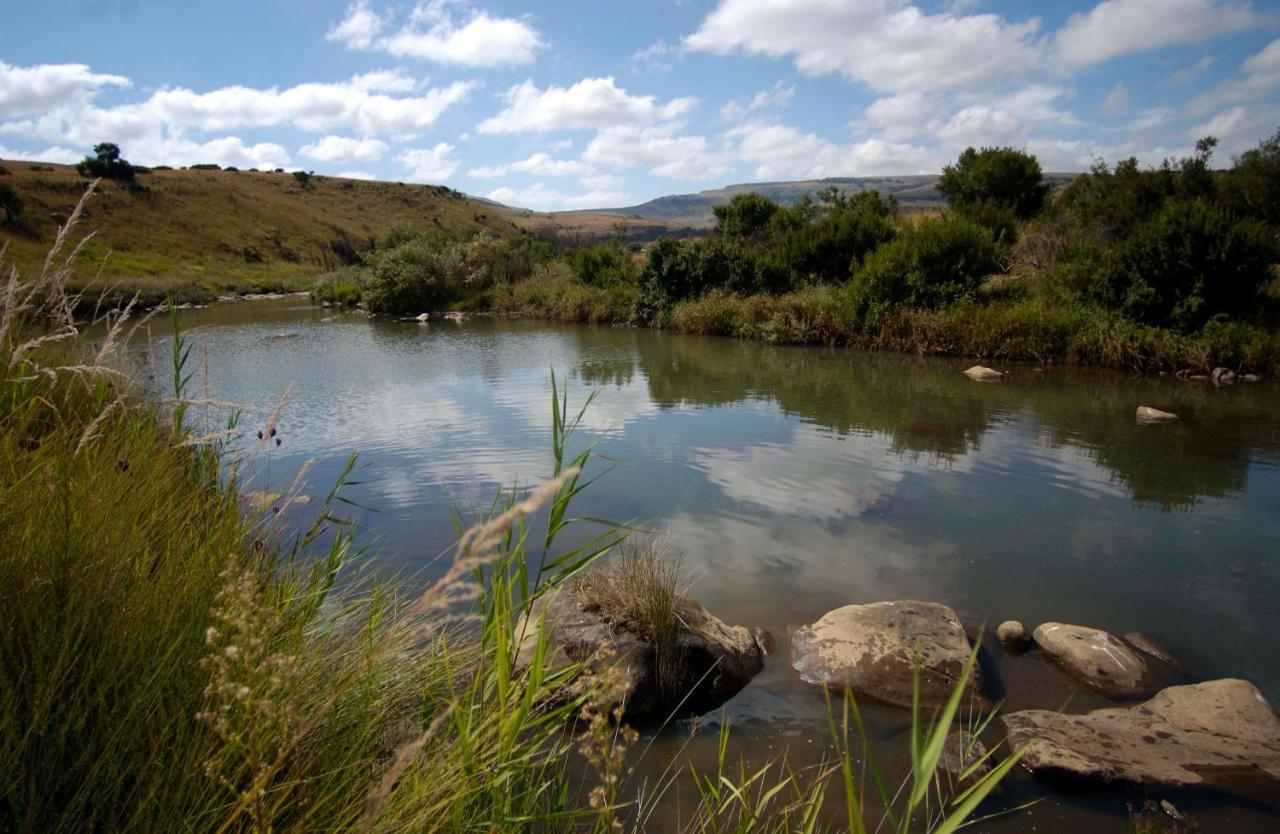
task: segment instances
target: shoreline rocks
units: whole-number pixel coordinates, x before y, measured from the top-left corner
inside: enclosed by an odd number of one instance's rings
[[[1192,685],[1171,687],[1134,706],[1101,709],[1081,715],[1066,715],[1047,710],[1024,710],[1003,715],[1011,748],[1024,750],[1022,762],[1034,773],[1071,776],[1105,783],[1120,782],[1169,788],[1205,787],[1262,799],[1280,796],[1280,719],[1258,689],[1243,679],[1223,679]]]
[[[537,642],[538,624],[543,616],[548,633],[547,664],[550,669],[562,668],[572,662],[589,661],[593,668],[611,667],[619,673],[623,682],[621,691],[624,719],[639,722],[662,720],[673,714],[679,717],[699,715],[716,708],[738,693],[763,667],[763,652],[751,632],[745,627],[727,625],[694,600],[679,595],[675,600],[676,616],[680,625],[676,639],[678,679],[671,681],[658,681],[658,656],[652,642],[623,625],[609,621],[608,612],[589,611],[570,589],[561,589],[549,594],[520,627],[525,634],[518,655],[518,665],[524,669],[531,661]]]
[[[1105,631],[1082,626],[1049,622],[1036,628],[1032,636],[1046,661],[1053,663],[1086,688],[1108,697],[1119,698],[1132,698],[1147,692],[1149,670],[1144,660],[1119,638]]]
[[[855,696],[903,707],[911,707],[916,661],[919,657],[920,700],[925,709],[943,705],[950,696],[972,651],[955,611],[943,604],[913,601],[898,601],[845,606],[829,612],[813,624],[796,629],[791,640],[794,667],[806,683],[851,689]],[[981,671],[975,662],[965,685],[971,698],[985,704]]]

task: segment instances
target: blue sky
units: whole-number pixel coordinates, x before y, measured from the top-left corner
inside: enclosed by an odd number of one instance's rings
[[[1095,160],[1136,156],[1146,164],[1189,153],[1196,137],[1218,135],[1220,165],[1280,128],[1280,3],[1237,0],[1116,0],[1025,3],[994,0],[681,0],[519,3],[502,0],[179,2],[175,0],[46,0],[9,4],[0,41],[0,157],[75,161],[98,141],[116,141],[137,164],[304,168],[321,173],[448,185],[514,205],[545,209],[621,206],[664,195],[748,181],[936,172],[968,145],[1014,145],[1037,154],[1047,170],[1084,170]]]

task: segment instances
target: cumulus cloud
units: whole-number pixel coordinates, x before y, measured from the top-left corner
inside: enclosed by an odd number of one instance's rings
[[[327,39],[341,43],[350,49],[379,51],[400,58],[418,58],[444,64],[476,68],[530,64],[547,45],[536,29],[523,20],[495,16],[456,0],[433,0],[415,5],[405,18],[399,19],[394,11],[376,12],[368,0],[358,0],[349,6],[345,17],[328,32]]]
[[[1259,25],[1258,17],[1246,3],[1212,0],[1103,0],[1087,13],[1072,15],[1055,37],[1055,51],[1058,58],[1068,67],[1080,67],[1098,63],[1124,54],[1151,50],[1175,44],[1200,42],[1227,33],[1242,30]]]
[[[315,142],[304,146],[298,151],[301,155],[318,161],[330,163],[356,161],[371,162],[380,160],[389,149],[387,143],[371,138],[358,139],[332,135],[328,135]]]
[[[335,175],[340,178],[363,180],[373,180],[377,179],[376,175],[370,172],[358,170],[345,171]]]
[[[468,170],[466,173],[468,177],[480,179],[491,179],[503,176],[507,173],[509,167],[502,165],[496,166],[481,166]]]
[[[52,163],[71,164],[78,162],[83,158],[84,154],[65,148],[57,146],[49,147],[41,151],[31,152],[14,149],[0,145],[0,159],[19,161],[48,162]]]
[[[733,128],[728,133],[735,159],[754,165],[754,175],[759,179],[813,178],[894,174],[926,173],[938,171],[944,157],[937,151],[919,146],[876,138],[845,144],[832,142],[813,133],[807,133],[789,125],[756,123]]]
[[[723,0],[683,42],[687,48],[724,55],[735,51],[778,58],[790,57],[800,71],[808,75],[839,74],[882,91],[901,92],[964,88],[997,80],[1035,67],[1040,55],[1038,18],[1013,23],[993,14],[968,15],[950,10],[931,15],[897,0],[852,0],[838,4],[825,0],[775,0],[766,4],[749,0]]]
[[[616,85],[614,77],[584,79],[567,88],[553,85],[541,90],[531,81],[526,81],[507,90],[503,95],[506,107],[496,115],[481,122],[476,129],[489,134],[601,128],[619,125],[647,124],[678,117],[691,109],[697,101],[693,98],[676,98],[662,105],[653,95],[632,95]]]
[[[411,170],[410,179],[418,181],[437,182],[449,179],[457,170],[459,163],[453,156],[454,146],[443,141],[428,149],[412,149],[404,151],[399,155],[398,160]]]
[[[544,176],[580,176],[592,173],[593,168],[590,164],[577,160],[559,160],[551,158],[548,154],[540,152],[510,165],[511,170]]]
[[[49,64],[26,67],[12,66],[0,60],[0,116],[16,116],[38,113],[73,103],[86,101],[104,87],[130,87],[130,80],[123,76],[91,72],[88,66],[80,64]]]
[[[586,148],[582,158],[592,164],[616,167],[643,167],[654,175],[680,179],[701,180],[720,176],[727,172],[729,166],[724,158],[709,151],[707,140],[703,136],[677,134],[678,126],[673,123],[646,127],[624,126],[612,127],[599,131]]]

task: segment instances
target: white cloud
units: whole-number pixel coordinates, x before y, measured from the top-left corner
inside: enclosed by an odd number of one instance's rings
[[[709,152],[706,139],[701,136],[677,135],[678,124],[671,123],[648,127],[620,126],[600,130],[585,149],[582,158],[592,164],[615,167],[643,167],[653,175],[681,179],[702,180],[723,175],[728,169],[727,161],[719,155]]]
[[[781,109],[787,107],[794,95],[794,86],[778,80],[770,89],[760,91],[748,101],[734,100],[729,102],[721,108],[720,117],[726,121],[736,121],[754,113],[768,109]]]
[[[407,167],[411,169],[410,178],[417,181],[437,182],[449,179],[457,170],[459,163],[452,155],[455,146],[441,142],[429,149],[412,149],[404,151],[399,155],[398,160]]]
[[[677,117],[689,111],[697,101],[692,98],[678,98],[661,105],[653,95],[634,96],[617,86],[613,77],[586,78],[567,88],[553,85],[542,91],[531,80],[512,87],[502,95],[507,107],[501,112],[477,125],[479,132],[488,134],[600,128],[621,125],[647,124]]]
[[[27,119],[0,123],[0,132],[87,145],[107,137],[120,144],[145,138],[178,137],[188,130],[215,132],[238,129],[289,126],[314,133],[348,129],[363,135],[380,134],[414,135],[430,128],[444,111],[466,98],[473,86],[470,82],[458,82],[414,96],[387,95],[386,90],[403,90],[411,80],[397,73],[380,72],[357,76],[343,83],[306,83],[287,88],[224,87],[200,94],[182,87],[158,91],[142,102],[102,108],[89,103],[72,103]]]
[[[937,150],[875,138],[849,144],[838,144],[787,125],[758,123],[736,127],[729,132],[733,154],[738,160],[755,165],[754,174],[759,179],[806,178],[922,173],[937,172],[945,158]]]
[[[1211,56],[1203,56],[1193,64],[1170,75],[1164,82],[1164,86],[1173,87],[1186,86],[1209,69],[1216,60]]]
[[[290,165],[291,159],[285,148],[278,144],[270,142],[248,144],[235,136],[222,137],[203,142],[182,138],[149,136],[135,141],[127,150],[127,156],[133,162],[145,165],[167,164],[177,166],[208,163],[245,168],[253,167],[271,169]]]
[[[12,66],[0,60],[0,116],[14,116],[38,113],[76,102],[86,101],[104,87],[130,87],[130,80],[123,76],[93,73],[88,66],[80,64],[37,65],[28,67]]]
[[[379,15],[367,0],[358,0],[349,6],[345,18],[330,30],[327,37],[352,49],[380,51],[399,58],[418,58],[444,64],[471,67],[488,67],[530,64],[546,44],[536,29],[524,21],[513,18],[496,17],[456,0],[434,0],[416,5],[405,20],[393,23],[394,11]],[[466,18],[460,20],[453,14],[456,8],[466,9]]]
[[[1019,120],[1006,109],[985,105],[973,105],[956,112],[939,131],[939,135],[947,144],[958,147],[979,145],[996,146],[1016,144],[1023,134]]]
[[[998,80],[1034,68],[1039,57],[1038,18],[1012,23],[992,14],[971,15],[949,12],[931,15],[897,0],[775,0],[766,4],[749,0],[723,0],[684,43],[689,48],[723,55],[739,50],[748,54],[792,58],[800,71],[810,75],[837,73],[878,90],[900,92],[963,88]]]
[[[30,152],[10,148],[0,145],[0,159],[19,161],[44,162],[66,164],[72,164],[80,161],[85,154],[57,146],[49,147],[42,151]]]
[[[1194,116],[1202,116],[1222,105],[1257,101],[1280,88],[1280,39],[1275,39],[1260,51],[1246,59],[1241,65],[1238,76],[1221,82],[1195,98],[1187,106],[1187,112]]]
[[[594,169],[590,164],[576,160],[559,160],[551,158],[548,154],[540,152],[529,157],[511,164],[509,169],[542,176],[582,176],[592,173]]]
[[[593,174],[579,178],[580,185],[597,192],[607,192],[620,193],[624,183],[621,177],[610,174]]]
[[[625,204],[630,201],[630,196],[623,191],[595,190],[580,194],[569,194],[552,188],[541,182],[537,182],[530,186],[522,188],[500,187],[488,193],[485,197],[510,206],[546,211],[570,208],[593,208],[612,207]]]
[[[647,47],[633,53],[630,60],[634,70],[641,71],[645,70],[658,72],[669,71],[674,68],[674,58],[678,53],[678,49],[669,45],[664,40],[660,40]]]
[[[1258,18],[1245,3],[1214,0],[1104,0],[1087,13],[1072,15],[1054,37],[1057,57],[1067,66],[1078,67],[1098,63],[1125,54],[1156,49],[1169,45],[1204,41],[1225,33],[1242,30],[1258,25]]]
[[[479,179],[488,179],[497,178],[505,175],[508,171],[508,166],[482,166],[470,169],[466,173],[467,176]]]
[[[359,170],[345,171],[335,175],[340,178],[363,180],[376,180],[377,176],[373,173]]]
[[[303,146],[298,152],[303,156],[323,162],[346,162],[353,161],[374,162],[382,158],[389,149],[387,143],[371,138],[358,139],[332,135],[328,135],[314,143]]]
[[[1252,106],[1236,105],[1216,114],[1205,122],[1193,126],[1185,133],[1187,140],[1192,141],[1211,135],[1219,139],[1218,162],[1230,158],[1257,146],[1259,141],[1271,135],[1280,123],[1280,105]]]
[[[1101,104],[1099,109],[1104,115],[1115,116],[1127,111],[1129,103],[1129,97],[1127,89],[1123,83],[1117,83],[1110,91]]]

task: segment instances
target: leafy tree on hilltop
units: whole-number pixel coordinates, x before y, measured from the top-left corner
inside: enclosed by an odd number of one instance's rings
[[[1048,192],[1048,185],[1044,182],[1040,164],[1034,156],[1010,147],[984,148],[976,150],[970,146],[961,154],[956,164],[945,166],[938,188],[954,209],[963,213],[977,211],[989,211],[993,208],[1012,211],[1018,219],[1029,219],[1040,212]]]
[[[126,182],[133,182],[135,173],[135,169],[129,162],[122,158],[119,146],[113,143],[101,143],[94,146],[94,156],[86,156],[76,167],[78,173],[82,176],[101,177]]]

